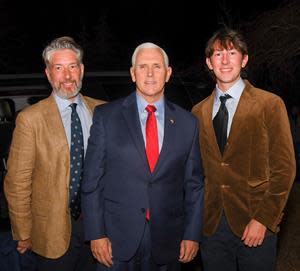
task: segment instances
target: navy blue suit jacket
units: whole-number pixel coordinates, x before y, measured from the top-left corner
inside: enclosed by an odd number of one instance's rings
[[[165,126],[163,143],[159,159],[152,174],[148,165],[137,107],[136,94],[133,93],[127,97],[120,100],[99,106],[95,109],[85,161],[84,174],[82,186],[82,207],[86,240],[92,240],[107,237],[112,241],[113,256],[121,260],[129,260],[135,253],[142,237],[145,224],[145,209],[150,208],[151,214],[150,225],[152,252],[155,261],[159,264],[164,264],[178,259],[181,240],[189,240],[200,241],[202,228],[203,193],[204,187],[198,137],[199,135],[197,120],[188,112],[178,106],[167,101],[165,103]]]

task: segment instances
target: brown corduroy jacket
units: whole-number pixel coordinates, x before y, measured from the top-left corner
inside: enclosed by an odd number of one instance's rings
[[[288,117],[284,103],[280,97],[269,92],[253,87],[249,82],[245,80],[246,85],[241,97],[233,119],[226,147],[222,157],[216,139],[212,119],[212,113],[215,96],[215,91],[208,97],[193,107],[192,112],[199,120],[200,126],[200,148],[204,166],[205,180],[204,229],[204,235],[211,235],[216,231],[223,211],[232,230],[237,235],[241,237],[246,226],[252,218],[263,224],[272,232],[278,232],[284,209],[295,175],[295,164],[293,144]]]

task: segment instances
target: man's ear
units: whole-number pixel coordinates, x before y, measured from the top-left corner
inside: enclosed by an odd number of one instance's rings
[[[137,82],[136,81],[134,70],[134,67],[131,67],[130,70],[131,78],[133,82]]]
[[[206,59],[206,63],[209,69],[209,70],[213,70],[213,66],[212,66],[210,58],[207,57]]]
[[[50,74],[48,69],[46,66],[45,71],[45,73],[47,77],[48,81],[52,81],[51,80]]]
[[[248,55],[247,54],[243,56],[242,64],[242,68],[245,68],[246,64],[247,66],[248,60]]]
[[[168,82],[172,73],[172,68],[171,67],[167,67],[167,73],[165,82]]]

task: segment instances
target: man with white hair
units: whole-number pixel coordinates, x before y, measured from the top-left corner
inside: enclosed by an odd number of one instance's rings
[[[91,241],[91,247],[94,257],[99,261],[98,270],[125,271],[180,270],[180,262],[189,262],[196,256],[200,242],[203,193],[203,179],[198,138],[198,127],[196,119],[188,112],[164,98],[165,83],[169,80],[172,71],[166,54],[163,49],[152,43],[144,43],[136,48],[132,57],[131,77],[136,86],[136,91],[124,98],[96,108],[93,119],[86,157],[82,190],[82,204],[84,215],[85,237]]]

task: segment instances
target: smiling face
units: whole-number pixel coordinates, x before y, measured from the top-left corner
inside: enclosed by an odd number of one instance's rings
[[[50,59],[49,64],[45,70],[47,77],[49,81],[52,86],[54,92],[60,97],[64,99],[73,100],[78,94],[82,86],[82,82],[84,67],[82,63],[80,63],[75,52],[69,49],[61,49],[53,52]]]
[[[130,70],[132,81],[136,83],[137,92],[149,103],[153,103],[157,101],[163,96],[164,92],[165,83],[168,82],[172,72],[171,68],[166,66],[162,52],[159,48],[143,48],[138,51],[134,65]]]
[[[209,57],[206,58],[206,63],[209,69],[213,71],[216,78],[217,84],[219,88],[223,91],[227,90],[238,81],[240,77],[241,69],[245,67],[248,61],[248,55],[244,55],[231,44],[228,44],[227,48],[224,48],[219,42],[215,42],[214,47],[213,54]]]

